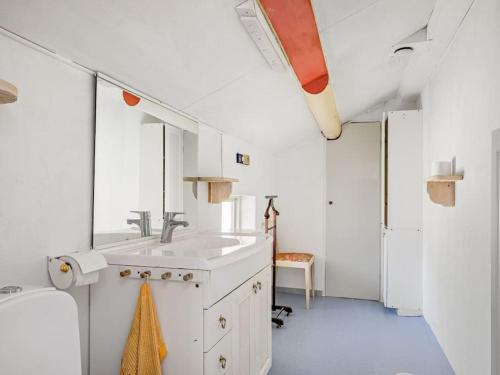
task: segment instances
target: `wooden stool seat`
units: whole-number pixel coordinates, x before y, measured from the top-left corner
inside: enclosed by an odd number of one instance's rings
[[[302,252],[280,252],[276,254],[276,266],[284,268],[295,268],[304,269],[305,285],[306,305],[306,309],[309,309],[310,305],[310,296],[314,296],[314,255],[310,253]]]
[[[313,254],[307,253],[294,253],[288,252],[286,253],[278,253],[276,257],[277,262],[278,261],[283,261],[302,262],[309,262],[314,256]]]

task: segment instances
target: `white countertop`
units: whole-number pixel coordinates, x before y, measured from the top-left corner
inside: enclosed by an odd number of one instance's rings
[[[165,244],[160,243],[158,239],[146,241],[141,243],[136,242],[101,250],[109,264],[118,265],[176,268],[208,270],[215,269],[250,256],[264,249],[263,243],[271,237],[262,233],[195,233],[176,237],[171,243]]]

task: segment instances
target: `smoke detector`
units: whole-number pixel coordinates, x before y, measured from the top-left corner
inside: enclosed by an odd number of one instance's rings
[[[428,49],[432,40],[428,38],[427,30],[427,26],[426,26],[400,41],[391,47],[391,56],[398,57],[406,56],[410,55],[415,52],[419,51],[423,51]]]
[[[414,48],[410,46],[400,46],[393,51],[393,55],[402,56],[404,56],[412,54],[414,50]]]

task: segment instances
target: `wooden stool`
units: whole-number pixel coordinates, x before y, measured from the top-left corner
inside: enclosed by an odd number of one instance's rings
[[[286,268],[295,268],[304,269],[305,275],[305,285],[306,305],[306,309],[309,309],[310,305],[310,295],[314,296],[314,255],[309,253],[284,252],[276,253],[276,266]]]

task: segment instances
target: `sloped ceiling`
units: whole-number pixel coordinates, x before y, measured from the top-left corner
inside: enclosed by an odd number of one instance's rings
[[[283,149],[319,131],[306,105],[292,71],[276,72],[270,69],[241,25],[233,8],[243,0],[116,0],[112,1],[92,0],[18,0],[0,2],[0,26],[85,66],[107,74],[160,100],[197,117],[203,122],[269,150]],[[427,77],[426,72],[418,63],[411,65],[410,59],[390,58],[391,46],[426,25],[434,9],[436,0],[313,0],[322,42],[337,98],[339,112],[344,123],[393,98],[415,95]],[[463,10],[459,7],[455,20],[433,36],[439,39],[440,32],[450,38]],[[470,0],[439,0],[444,6],[461,3],[465,9]],[[429,67],[441,56],[436,52],[436,56],[423,62]],[[443,40],[441,51],[447,46]],[[377,110],[373,115],[379,119]]]

